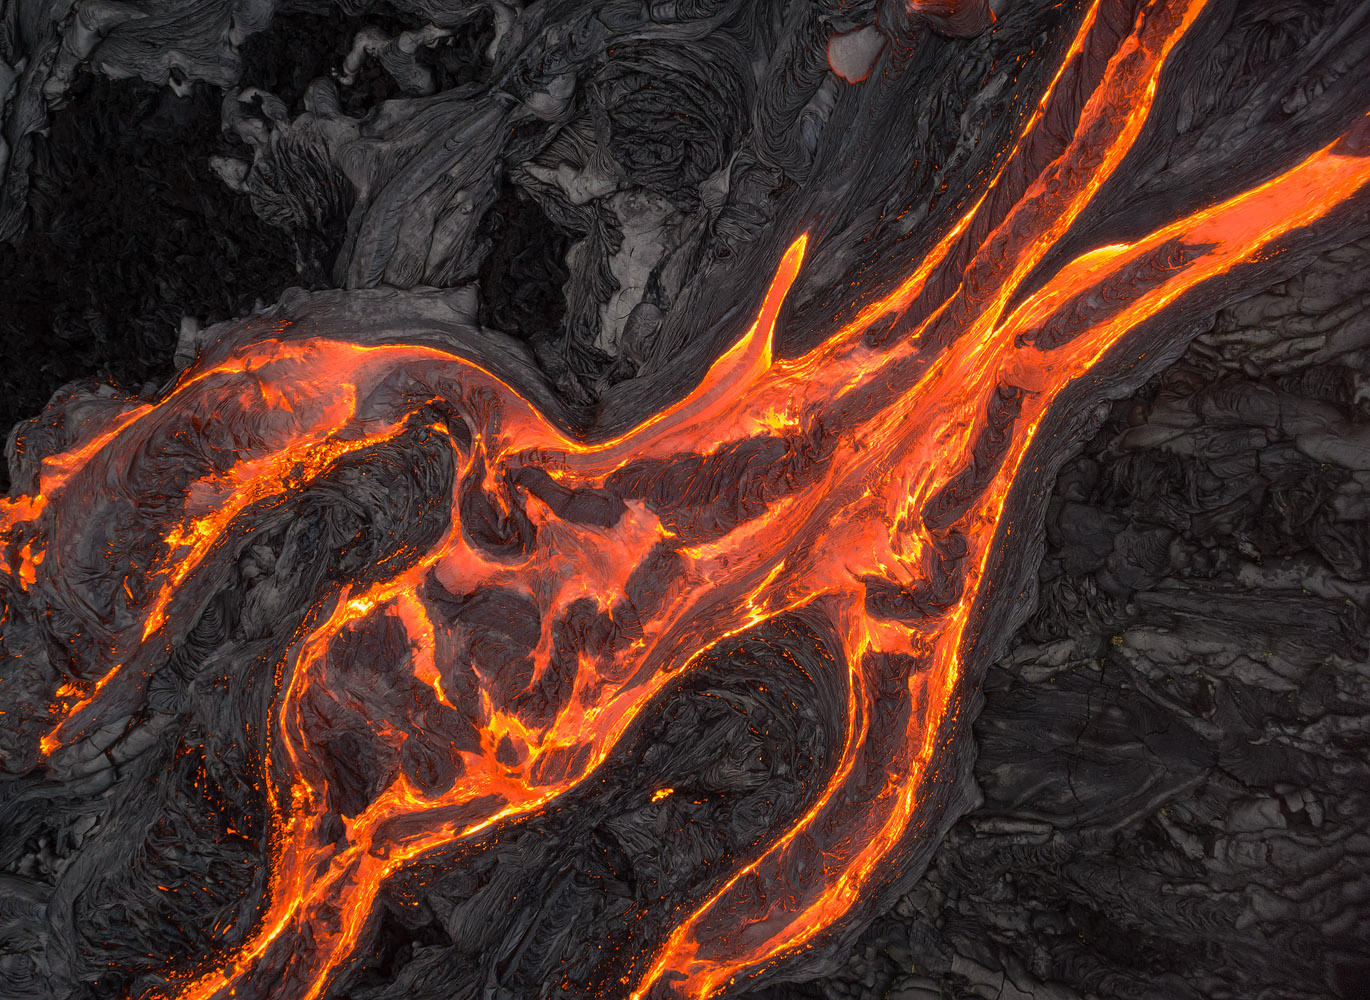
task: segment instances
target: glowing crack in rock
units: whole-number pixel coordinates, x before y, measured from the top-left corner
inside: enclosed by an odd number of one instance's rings
[[[1147,119],[1165,61],[1203,12],[1203,0],[1148,3],[1120,35],[1105,0],[1090,7],[1054,79],[979,197],[890,293],[800,358],[772,357],[772,333],[808,246],[799,235],[781,261],[753,324],[689,395],[612,441],[580,441],[557,428],[514,389],[476,364],[430,345],[362,345],[283,326],[255,329],[221,359],[189,368],[158,403],[111,401],[68,452],[44,458],[36,492],[4,501],[0,522],[10,591],[63,590],[113,528],[86,522],[86,497],[99,494],[131,511],[141,502],[140,456],[176,449],[182,481],[158,503],[152,561],[125,572],[107,616],[93,608],[88,660],[53,689],[53,720],[35,750],[53,759],[135,703],[150,669],[202,608],[197,574],[245,550],[255,517],[350,462],[362,471],[402,441],[446,462],[450,502],[429,545],[406,548],[324,592],[277,663],[264,774],[271,783],[269,887],[258,919],[242,944],[180,979],[174,995],[190,1000],[232,996],[260,966],[274,967],[300,1000],[319,998],[365,940],[386,880],[430,852],[548,808],[597,769],[662,690],[720,642],[790,613],[809,613],[830,624],[836,644],[829,662],[846,697],[843,744],[807,808],[710,889],[624,980],[623,996],[707,996],[807,946],[874,890],[918,828],[948,746],[966,738],[964,652],[986,593],[987,571],[1010,494],[1052,402],[1111,353],[1127,353],[1127,334],[1202,284],[1254,260],[1353,198],[1370,179],[1370,121],[1250,188],[1134,240],[1082,253],[1025,295],[1025,283],[1129,155]],[[329,748],[315,742],[310,720],[322,701],[347,696],[349,644],[367,636],[405,663],[410,686],[378,702],[390,715],[372,719],[373,752],[402,761],[360,810],[343,816],[331,797]],[[452,623],[443,607],[478,600],[500,602],[530,633],[512,652]],[[419,741],[444,753],[427,769],[403,748]]]

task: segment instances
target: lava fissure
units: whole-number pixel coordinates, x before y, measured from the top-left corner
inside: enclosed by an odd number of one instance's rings
[[[639,960],[623,994],[706,996],[809,945],[890,880],[901,847],[921,835],[950,775],[946,748],[966,736],[967,634],[1010,494],[1044,416],[1064,389],[1125,343],[1127,333],[1203,283],[1254,260],[1356,196],[1370,178],[1369,121],[1264,182],[1125,245],[1103,246],[1066,264],[1010,309],[1023,283],[1078,220],[1139,140],[1167,60],[1205,9],[1202,0],[1126,4],[1091,5],[1058,73],[987,189],[896,289],[803,357],[772,358],[772,335],[807,248],[802,236],[787,251],[752,326],[685,398],[611,441],[573,439],[488,370],[435,346],[356,344],[291,328],[245,329],[225,361],[185,373],[159,402],[110,406],[79,429],[85,443],[41,460],[34,493],[7,499],[1,513],[8,623],[57,613],[89,625],[91,637],[54,689],[49,726],[33,735],[32,753],[57,768],[108,720],[146,700],[151,680],[213,606],[212,569],[245,559],[276,513],[318,489],[344,497],[370,477],[395,485],[420,466],[409,493],[388,485],[389,512],[325,504],[316,544],[336,543],[334,579],[317,581],[304,628],[274,653],[277,684],[262,769],[270,784],[270,881],[257,923],[213,965],[177,975],[168,994],[202,1000],[254,987],[315,1000],[366,941],[384,887],[414,861],[494,832],[577,793],[707,654],[800,614],[828,623],[840,655],[820,658],[842,700],[840,739],[802,811],[751,845],[726,876],[701,881],[668,935]],[[94,562],[119,568],[104,607],[88,606],[68,585]],[[365,778],[338,765],[362,753],[380,762]],[[32,632],[5,632],[14,652]],[[112,513],[89,521],[91,497]],[[1090,92],[1072,116],[1073,87]]]

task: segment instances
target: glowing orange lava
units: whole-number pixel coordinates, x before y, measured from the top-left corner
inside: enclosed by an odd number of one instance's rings
[[[53,756],[132,702],[154,658],[199,611],[187,589],[203,565],[241,550],[245,514],[326,475],[341,458],[417,432],[451,450],[453,504],[444,536],[402,570],[323,598],[309,629],[282,657],[265,772],[274,779],[269,899],[250,937],[218,967],[183,980],[181,1000],[228,996],[260,962],[282,968],[301,1000],[317,998],[365,938],[385,879],[424,853],[544,808],[595,770],[661,689],[721,640],[795,608],[821,610],[840,638],[847,694],[845,743],[827,783],[806,811],[681,919],[624,993],[703,997],[813,941],[878,882],[937,779],[933,762],[963,703],[961,658],[1008,498],[1045,414],[1065,388],[1185,292],[1263,254],[1351,198],[1370,180],[1370,120],[1260,185],[1123,245],[1100,247],[1066,264],[1029,296],[1014,297],[1129,154],[1148,116],[1164,62],[1204,9],[1203,0],[1148,3],[1119,38],[1107,2],[1090,7],[1054,79],[986,189],[896,289],[801,358],[774,359],[771,332],[807,250],[802,236],[785,253],[754,323],[688,396],[620,437],[590,444],[565,435],[511,388],[475,364],[430,346],[363,346],[278,328],[219,363],[188,372],[162,401],[116,412],[78,448],[45,461],[40,494],[7,500],[0,513],[8,570],[23,587],[62,586],[63,565],[76,563],[83,492],[114,488],[126,440],[163,440],[208,420],[252,420],[227,459],[207,459],[158,523],[155,562],[122,589],[128,599],[101,636],[104,673],[63,681],[68,703],[41,746]],[[377,743],[412,739],[414,704],[428,736],[452,746],[450,786],[423,788],[403,770],[334,836],[326,833],[328,762],[305,721],[311,700],[346,686],[334,663],[350,634],[374,628],[401,629],[414,679],[411,707],[374,722]],[[500,588],[536,605],[542,621],[529,675],[511,683],[502,663],[475,661],[471,684],[452,666],[462,642],[432,605],[433,587],[457,596]],[[565,675],[552,624],[584,603],[612,627],[602,648],[576,650],[573,675],[547,697],[528,697],[537,684]],[[633,586],[634,574],[653,562],[669,566],[646,601]],[[651,498],[667,478],[681,501],[674,507]],[[456,735],[460,718],[474,722],[479,741],[467,746]],[[476,530],[512,540],[501,552]],[[310,948],[288,944],[305,927]]]

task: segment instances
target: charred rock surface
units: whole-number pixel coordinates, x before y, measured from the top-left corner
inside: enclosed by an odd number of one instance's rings
[[[796,359],[892,291],[1005,169],[922,298],[865,324],[863,343],[884,351],[920,336],[930,350],[824,419],[768,413],[765,433],[629,462],[585,486],[540,454],[481,453],[502,398],[408,361],[366,390],[366,416],[405,415],[385,441],[289,466],[228,521],[133,662],[139,683],[111,685],[90,729],[54,754],[41,741],[116,659],[110,640],[152,602],[168,518],[261,444],[293,400],[243,375],[91,477],[93,528],[69,505],[62,534],[6,536],[0,722],[0,997],[173,995],[254,945],[289,816],[309,813],[281,789],[280,690],[341,597],[413,570],[457,522],[488,578],[423,577],[428,641],[409,618],[361,612],[332,636],[290,723],[312,750],[297,766],[319,789],[317,843],[361,870],[438,821],[402,811],[368,828],[367,809],[398,787],[437,798],[482,754],[512,774],[527,763],[525,733],[567,708],[576,674],[594,663],[601,688],[633,680],[621,662],[694,556],[826,480],[855,427],[957,344],[1035,215],[975,253],[1069,138],[1106,58],[1085,59],[1036,143],[1009,154],[1089,5],[876,2],[430,3],[309,5],[221,2],[59,5],[23,0],[5,9],[0,37],[0,327],[5,426],[33,416],[8,441],[14,496],[36,494],[44,466],[91,427],[167,395],[171,374],[222,361],[257,328],[291,346],[323,333],[356,345],[454,352],[512,386],[556,427],[609,439],[681,400],[752,319],[776,259],[799,231],[813,240],[775,329],[776,355]],[[1361,997],[1370,924],[1370,646],[1370,224],[1360,201],[1181,298],[1054,412],[1009,505],[1015,531],[997,553],[941,782],[885,876],[828,935],[730,992],[765,997]],[[662,687],[591,776],[539,809],[443,843],[381,879],[358,946],[323,984],[309,963],[353,917],[341,900],[367,882],[354,872],[302,932],[270,943],[236,982],[242,996],[499,997],[623,996],[651,970],[665,938],[737,870],[799,829],[847,758],[841,637],[809,607],[722,638]],[[1156,105],[1125,161],[1015,288],[1021,305],[1096,248],[1120,246],[1262,182],[1335,138],[1364,155],[1354,124],[1370,105],[1370,3],[1212,2],[1158,79]],[[1037,393],[1015,370],[968,406],[967,461],[910,513],[929,533],[913,582],[870,571],[856,582],[870,621],[917,629],[969,599],[970,535]],[[498,575],[558,540],[622,526],[653,518],[665,532],[621,583],[622,601],[556,600]],[[1023,327],[1018,348],[1059,352],[1205,256],[1214,245],[1176,237]],[[864,653],[855,672],[872,690],[870,725],[850,784],[852,803],[876,799],[894,728],[917,715],[904,682],[929,677],[926,650]],[[810,854],[772,883],[750,870],[730,908],[696,923],[695,939],[720,949],[787,892],[796,898],[853,839],[835,820],[795,838]],[[1113,43],[1184,4],[1100,3],[1100,34]],[[539,759],[534,785],[573,776],[590,756],[585,746]],[[519,723],[483,746],[484,697]],[[473,825],[495,793],[437,819]],[[416,665],[425,646],[440,654],[431,691]]]
[[[1020,997],[1362,997],[1367,975],[1363,942],[1370,926],[1367,775],[1366,454],[1356,443],[1367,427],[1365,296],[1370,287],[1370,245],[1363,242],[1325,253],[1301,273],[1219,313],[1179,360],[1132,396],[1113,405],[1095,437],[1063,469],[1049,498],[1036,612],[985,678],[985,708],[975,726],[982,804],[952,830],[918,888],[871,928],[837,977],[802,988],[775,989],[760,996]]]

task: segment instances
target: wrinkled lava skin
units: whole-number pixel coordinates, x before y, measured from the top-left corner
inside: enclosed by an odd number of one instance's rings
[[[1013,527],[1004,510],[1046,413],[1074,380],[1128,359],[1128,333],[1204,283],[1265,255],[1355,197],[1370,179],[1370,125],[1364,117],[1346,135],[1265,181],[1129,243],[1099,247],[1067,263],[1027,295],[1024,283],[1126,158],[1145,123],[1165,60],[1203,13],[1202,0],[1147,3],[1130,23],[1103,0],[1090,8],[1051,85],[980,196],[891,293],[801,358],[772,357],[772,334],[805,255],[806,236],[790,245],[752,325],[691,393],[620,437],[594,442],[567,434],[492,372],[432,345],[349,343],[346,331],[248,323],[185,371],[158,403],[112,398],[65,425],[65,448],[24,458],[19,493],[0,507],[6,621],[57,612],[87,637],[78,670],[52,681],[52,714],[32,734],[33,765],[54,762],[106,720],[134,712],[150,675],[205,608],[207,568],[242,555],[259,519],[317,481],[365,476],[401,455],[423,463],[442,489],[390,497],[413,532],[382,541],[374,562],[322,586],[300,629],[280,642],[261,773],[271,788],[268,896],[242,945],[181,976],[174,994],[189,1000],[232,995],[259,966],[282,970],[280,996],[320,997],[368,936],[381,887],[412,860],[547,808],[595,772],[662,690],[720,642],[783,615],[803,614],[827,628],[825,658],[845,696],[842,742],[803,811],[717,881],[625,977],[623,996],[708,996],[807,947],[890,879],[910,841],[941,828],[938,786],[952,780],[967,731],[976,665],[963,660],[982,611],[992,553]],[[315,719],[350,702],[370,713],[372,754],[389,778],[364,799],[340,795]],[[371,657],[405,682],[357,701]],[[97,607],[71,586],[98,571],[107,582]]]

